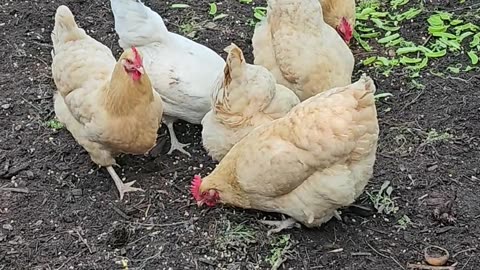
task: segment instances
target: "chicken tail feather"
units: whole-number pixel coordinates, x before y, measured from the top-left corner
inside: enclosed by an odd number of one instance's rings
[[[244,120],[241,114],[236,114],[231,111],[229,94],[229,87],[233,80],[238,80],[243,76],[246,64],[242,50],[235,44],[232,43],[223,50],[228,53],[223,75],[220,79],[219,83],[212,93],[212,101],[213,109],[220,120],[221,118],[223,123],[232,126],[240,125],[243,120]]]
[[[52,52],[52,56],[54,56],[56,50],[60,45],[65,43],[69,41],[77,40],[87,37],[83,29],[79,28],[71,11],[66,5],[62,5],[57,8],[55,19],[55,23],[54,28],[52,32],[51,37],[53,44],[54,49]]]
[[[145,5],[139,0],[110,0],[115,23],[115,30],[119,36],[119,45],[124,49],[129,48],[132,46],[143,46],[155,42],[166,42],[168,39],[168,31],[160,15]]]
[[[374,82],[371,77],[370,77],[365,74],[363,74],[360,79],[356,84],[359,84],[360,87],[358,92],[355,95],[358,101],[358,106],[361,108],[365,108],[370,106],[374,104],[374,94],[376,91],[376,87]]]

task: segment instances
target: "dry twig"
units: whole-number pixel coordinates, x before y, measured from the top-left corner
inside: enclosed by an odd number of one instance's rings
[[[0,187],[0,191],[9,192],[24,193],[28,193],[30,192],[29,189],[25,188],[12,188],[4,187]]]
[[[420,264],[416,264],[408,263],[407,266],[408,269],[413,269],[430,270],[455,270],[455,267],[453,266],[433,266]]]
[[[372,246],[367,242],[365,243],[377,254],[385,258],[388,258],[394,261],[401,269],[405,269],[398,261],[398,260],[391,256],[386,256],[388,255],[383,254],[378,251]]]

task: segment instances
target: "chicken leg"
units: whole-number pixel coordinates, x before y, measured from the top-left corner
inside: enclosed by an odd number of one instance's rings
[[[143,192],[144,190],[140,188],[130,187],[137,181],[132,181],[127,183],[123,183],[123,182],[117,174],[112,166],[107,166],[107,170],[114,181],[115,184],[119,192],[120,196],[120,200],[122,200],[125,192],[132,192],[139,191]]]
[[[173,124],[175,120],[175,119],[165,116],[164,116],[163,120],[165,124],[166,124],[170,135],[171,145],[170,149],[167,154],[171,154],[174,150],[178,150],[180,152],[185,154],[190,157],[191,157],[190,153],[189,153],[183,148],[190,145],[188,144],[183,144],[179,142],[175,134]]]
[[[277,228],[270,229],[267,233],[267,235],[271,235],[273,233],[277,233],[285,229],[290,229],[294,227],[300,227],[300,226],[295,219],[291,218],[290,218],[283,220],[279,221],[267,220],[259,220],[260,223],[270,226],[273,226]]]

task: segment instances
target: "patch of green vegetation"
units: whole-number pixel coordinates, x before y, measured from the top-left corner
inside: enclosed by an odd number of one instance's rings
[[[397,227],[399,227],[401,229],[405,230],[407,227],[412,225],[412,221],[411,220],[407,215],[403,215],[397,222]]]
[[[437,142],[446,142],[454,138],[454,136],[453,135],[448,133],[449,132],[442,132],[440,133],[435,130],[436,129],[431,129],[428,133],[425,142],[429,144]]]
[[[64,128],[65,127],[64,124],[55,119],[52,119],[45,122],[45,126],[54,130],[57,131]]]
[[[374,45],[386,48],[388,55],[378,55],[368,57],[362,61],[363,65],[374,67],[385,76],[389,76],[394,68],[403,68],[407,70],[411,78],[419,77],[421,73],[428,69],[428,64],[439,58],[463,54],[470,59],[471,66],[464,68],[452,68],[447,71],[454,73],[467,72],[478,68],[480,49],[480,27],[467,20],[466,16],[461,17],[447,12],[438,11],[430,15],[424,22],[428,31],[417,35],[427,37],[421,45],[402,37],[402,30],[408,26],[404,23],[419,19],[419,15],[427,15],[420,3],[408,8],[403,7],[411,1],[407,0],[392,0],[386,3],[372,0],[364,0],[357,3],[356,26],[354,37],[360,46],[367,52],[372,52]]]
[[[257,23],[263,20],[266,16],[267,8],[265,7],[253,7],[253,18],[249,19],[249,25],[255,27]]]
[[[267,257],[266,260],[270,265],[272,268],[270,269],[277,269],[286,261],[286,257],[285,255],[289,252],[292,247],[291,238],[290,234],[278,236],[272,241],[271,246],[272,248],[270,252],[270,256]]]
[[[366,192],[369,197],[370,200],[375,208],[379,214],[389,214],[396,213],[399,209],[396,205],[393,198],[391,196],[393,191],[393,187],[391,186],[390,185],[390,181],[385,181],[382,185],[380,189],[377,191],[371,192],[373,193]]]
[[[217,4],[214,2],[213,2],[208,5],[210,5],[209,14],[210,15],[213,17],[213,21],[221,19],[227,17],[228,15],[223,13],[217,14],[218,12]]]
[[[256,243],[256,232],[252,229],[248,227],[243,224],[232,225],[230,221],[226,221],[226,227],[224,231],[222,236],[217,239],[216,244],[222,249],[228,249],[228,247],[237,246],[247,246],[251,244]]]

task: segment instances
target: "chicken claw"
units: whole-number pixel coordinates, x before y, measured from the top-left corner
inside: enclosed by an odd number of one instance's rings
[[[130,187],[137,181],[132,181],[127,183],[123,183],[123,182],[117,174],[112,166],[107,166],[107,170],[114,181],[115,184],[119,192],[120,198],[121,201],[124,197],[124,193],[128,192],[132,192],[139,191],[144,192],[144,190],[140,188]]]
[[[273,233],[277,233],[285,229],[290,229],[294,227],[300,227],[300,226],[295,219],[291,218],[286,219],[281,221],[265,220],[259,220],[260,223],[270,226],[275,226],[276,228],[271,229],[267,232],[267,236],[271,235]]]
[[[171,147],[167,154],[171,154],[174,150],[178,150],[180,152],[185,154],[190,157],[191,157],[191,154],[187,152],[184,148],[185,147],[191,145],[189,144],[184,144],[179,142],[175,134],[173,125],[173,121],[166,121],[166,123],[169,133],[170,133]]]
[[[335,210],[334,210],[333,214],[334,216],[337,220],[342,221],[341,215],[340,215],[339,211]]]

